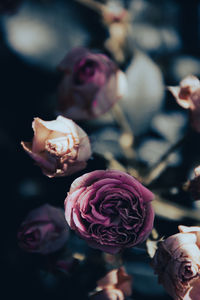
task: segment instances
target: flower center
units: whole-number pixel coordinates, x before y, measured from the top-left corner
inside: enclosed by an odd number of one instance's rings
[[[57,138],[55,139],[47,140],[46,142],[45,149],[50,153],[56,156],[61,156],[68,152],[69,146],[69,142],[67,137],[66,136],[64,137]]]
[[[191,88],[188,86],[184,87],[182,87],[179,93],[179,97],[182,99],[184,99],[189,100],[189,99],[191,95]]]
[[[186,264],[183,268],[182,277],[183,281],[189,280],[197,275],[198,271],[198,270],[197,266],[194,265],[189,263],[190,264]]]
[[[37,229],[33,231],[28,233],[25,233],[23,241],[27,246],[28,244],[28,247],[35,248],[37,246],[38,242],[40,239],[40,233],[38,229]]]
[[[91,80],[91,79],[94,75],[97,67],[97,63],[92,60],[84,60],[83,62],[82,60],[75,70],[75,77],[74,79],[76,84],[82,84]]]

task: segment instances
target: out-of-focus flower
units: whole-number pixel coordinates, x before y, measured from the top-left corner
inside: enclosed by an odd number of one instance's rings
[[[195,131],[200,132],[200,82],[198,78],[194,76],[190,75],[185,78],[180,82],[180,86],[170,87],[169,88],[169,89],[172,93],[176,99],[177,103],[184,108],[190,110],[190,113],[191,125]]]
[[[58,250],[65,245],[69,236],[69,229],[64,216],[64,212],[60,209],[47,204],[33,210],[29,213],[24,221],[21,225],[18,232],[18,238],[19,246],[23,249],[28,252],[36,253],[47,254],[54,252]]]
[[[3,13],[11,13],[15,12],[18,7],[22,1],[23,0],[1,0],[0,3],[0,14]]]
[[[32,142],[23,142],[21,143],[24,149],[36,162],[41,168],[44,174],[50,177],[68,176],[72,174],[85,168],[87,164],[86,161],[90,158],[91,154],[91,149],[89,139],[86,133],[77,125],[71,120],[60,116],[59,116],[56,120],[50,121],[44,121],[39,118],[35,118],[32,124],[34,132],[34,137]]]
[[[119,267],[121,268],[117,269],[111,271],[104,277],[97,282],[97,292],[92,295],[90,299],[97,300],[124,300],[126,296],[130,296],[132,292],[132,279],[125,271],[124,267]]]
[[[63,78],[58,89],[58,111],[63,115],[71,118],[75,120],[81,120],[95,118],[109,110],[109,108],[117,102],[126,92],[126,81],[124,73],[118,69],[114,62],[112,62],[106,55],[91,52],[84,48],[75,48],[70,51],[63,60],[58,67],[63,73]]]
[[[158,275],[159,281],[173,298],[175,300],[199,300],[200,282],[200,227],[193,227],[179,226],[180,233],[173,235],[169,237],[164,241],[160,242],[157,250],[155,255],[153,259],[153,266],[155,271]]]
[[[61,259],[55,262],[54,266],[53,264],[53,269],[58,270],[66,274],[67,275],[71,275],[76,269],[79,264],[79,263],[78,259],[72,258],[74,257],[70,257],[66,259]]]
[[[115,288],[111,288],[111,287],[109,288],[105,288],[102,290],[96,293],[90,297],[90,299],[95,300],[123,300],[125,299],[123,294],[121,290]]]
[[[109,0],[104,4],[94,0],[75,0],[89,7],[97,12],[101,16],[102,22],[105,26],[108,31],[108,37],[104,43],[104,47],[111,53],[115,60],[119,63],[123,63],[128,55],[130,51],[128,41],[128,37],[130,36],[131,28],[131,16],[128,10],[122,5],[122,1],[114,0]]]
[[[128,10],[124,9],[120,2],[115,0],[116,1],[110,1],[102,7],[102,20],[104,24],[107,28],[109,32],[109,36],[104,44],[106,48],[110,51],[115,59],[119,63],[123,63],[128,56],[130,51],[128,41],[128,37],[130,36],[131,30],[130,15]]]
[[[186,187],[187,189],[191,194],[195,201],[196,200],[200,200],[200,166],[199,166],[197,167],[196,167],[194,171],[195,175],[195,178],[191,180],[187,183],[186,182]]]
[[[75,180],[72,184],[65,202],[65,213],[66,219],[70,227],[78,233],[80,237],[86,240],[90,246],[104,251],[110,253],[116,253],[125,248],[132,247],[144,241],[152,230],[154,218],[154,213],[150,202],[153,198],[153,194],[134,178],[123,172],[115,170],[98,170],[83,175]]]

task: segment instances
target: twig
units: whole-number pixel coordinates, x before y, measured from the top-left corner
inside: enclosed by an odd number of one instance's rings
[[[102,12],[105,7],[105,5],[98,2],[96,2],[92,0],[74,0],[96,11],[100,13],[102,13]]]
[[[111,111],[114,119],[119,126],[121,128],[122,132],[119,142],[122,149],[128,161],[131,160],[133,160],[135,157],[135,153],[132,147],[133,146],[134,138],[132,130],[129,124],[123,111],[118,103],[116,103],[113,107]]]
[[[193,220],[194,221],[200,222],[200,215],[199,211],[188,208],[186,208],[182,206],[171,202],[163,198],[158,195],[157,194],[155,198],[152,202],[153,207],[156,215],[169,220],[177,221],[181,221],[185,218],[188,218]]]
[[[142,182],[146,185],[149,185],[153,183],[163,172],[168,166],[170,161],[170,158],[171,154],[178,150],[178,149],[186,140],[188,136],[189,135],[186,135],[182,138],[167,151],[159,160],[150,170],[146,176],[144,177],[144,181]]]
[[[108,164],[108,169],[113,169],[125,172],[127,172],[132,176],[136,178],[138,180],[142,182],[142,179],[139,174],[134,168],[130,167],[127,168],[123,166],[120,162],[113,157],[112,153],[108,152],[105,152],[103,156],[107,160]]]

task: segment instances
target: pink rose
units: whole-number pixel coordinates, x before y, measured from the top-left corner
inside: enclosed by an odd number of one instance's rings
[[[176,99],[177,103],[181,106],[186,109],[189,109],[190,113],[191,125],[195,131],[200,132],[200,82],[197,77],[193,76],[188,76],[180,82],[180,86],[173,87],[169,87],[169,89],[172,93]]]
[[[132,293],[132,280],[131,276],[127,275],[124,268],[122,266],[121,268],[110,271],[108,274],[97,282],[97,292],[92,295],[91,298],[93,300],[124,300],[126,296],[130,296]]]
[[[87,164],[86,161],[90,158],[91,154],[91,149],[89,140],[87,134],[77,125],[71,120],[60,116],[59,116],[56,120],[50,121],[44,121],[38,118],[35,118],[32,124],[34,132],[34,137],[32,142],[23,142],[21,143],[24,149],[36,162],[41,168],[44,174],[50,177],[68,176],[72,174],[85,168]]]
[[[131,247],[144,241],[152,230],[154,218],[154,213],[150,202],[153,198],[153,194],[134,178],[123,172],[115,170],[98,170],[84,175],[76,179],[72,184],[65,202],[65,213],[66,219],[70,227],[76,231],[80,236],[87,241],[90,246],[111,253],[116,253],[125,248]]]
[[[189,186],[188,189],[195,201],[196,200],[200,200],[200,166],[199,166],[197,167],[196,167],[194,171],[195,173],[195,178],[193,179],[189,182]]]
[[[0,0],[0,13],[9,13],[16,12],[14,11],[18,8],[19,4],[23,1],[21,0]]]
[[[155,271],[158,275],[159,281],[173,298],[175,300],[199,300],[200,294],[200,227],[193,227],[179,226],[180,233],[170,236],[166,240],[159,243],[159,246],[153,259],[153,266]]]
[[[125,76],[109,58],[103,54],[93,53],[84,48],[75,48],[70,51],[63,60],[58,67],[64,74],[58,89],[58,109],[61,114],[76,120],[81,120],[94,118],[104,113],[124,95],[126,88],[126,81]]]
[[[57,251],[64,246],[68,239],[69,235],[69,229],[64,216],[64,212],[60,209],[47,204],[31,211],[28,215],[25,220],[21,225],[18,232],[18,238],[19,246],[23,249],[28,252],[46,254]]]

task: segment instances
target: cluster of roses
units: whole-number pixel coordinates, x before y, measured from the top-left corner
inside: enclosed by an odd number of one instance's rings
[[[91,247],[113,254],[134,246],[145,241],[153,228],[154,214],[152,206],[153,194],[137,180],[127,173],[116,170],[97,170],[81,176],[74,181],[65,200],[65,217],[61,209],[53,207],[47,204],[31,212],[22,224],[18,234],[19,244],[26,251],[46,254],[56,251],[66,244],[69,234],[67,223],[82,238],[86,240]],[[44,121],[38,118],[33,121],[34,139],[30,142],[22,142],[23,148],[35,161],[41,168],[44,174],[50,177],[68,176],[84,169],[92,153],[89,139],[87,135],[73,120],[87,120],[99,116],[108,110],[124,94],[125,79],[124,75],[110,59],[104,55],[91,52],[83,48],[78,48],[71,50],[58,67],[64,75],[58,91],[59,113],[63,116],[59,116],[53,121]],[[152,263],[159,276],[159,280],[174,299],[190,299],[195,300],[199,299],[200,285],[200,228],[179,226],[180,233],[160,242]],[[129,277],[122,268],[111,272],[103,279],[98,282],[99,290],[91,295],[91,299],[123,299],[131,294],[130,287],[130,276]],[[181,106],[191,109],[192,124],[195,129],[200,130],[200,120],[195,107],[199,105],[200,95],[200,83],[195,77],[189,77],[182,82],[180,88],[171,88]],[[195,185],[198,177],[191,184],[191,189],[196,191]]]

